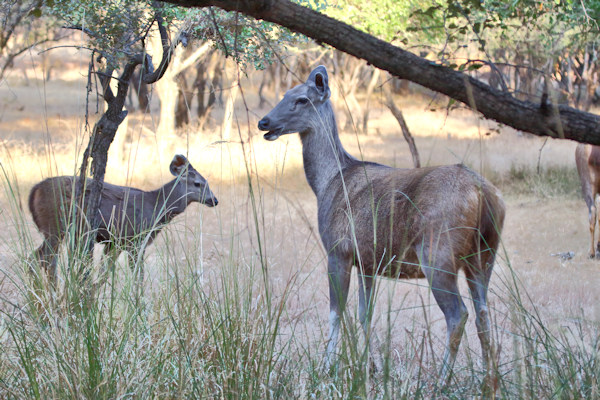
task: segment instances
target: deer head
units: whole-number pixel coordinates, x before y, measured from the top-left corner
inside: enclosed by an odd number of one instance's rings
[[[185,188],[186,193],[182,194],[187,198],[187,203],[196,202],[212,207],[217,205],[218,201],[216,197],[212,192],[206,179],[198,172],[194,168],[189,162],[185,156],[181,155],[175,155],[170,165],[170,172],[175,176],[180,178],[179,185]]]
[[[275,107],[275,108],[259,121],[258,126],[260,130],[268,131],[264,136],[265,140],[274,141],[282,135],[291,133],[302,132],[309,130],[319,123],[319,110],[328,100],[331,93],[328,83],[328,76],[326,68],[322,65],[315,68],[309,76],[306,82],[287,91],[283,98]]]

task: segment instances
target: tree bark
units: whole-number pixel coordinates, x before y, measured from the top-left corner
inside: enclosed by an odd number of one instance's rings
[[[179,44],[179,37],[171,44],[164,26],[162,17],[157,12],[156,21],[160,32],[162,47],[162,59],[157,68],[153,70],[152,59],[144,52],[131,55],[125,65],[118,81],[116,95],[109,86],[112,78],[113,69],[109,68],[104,72],[99,74],[102,90],[103,99],[107,104],[107,109],[95,125],[87,147],[84,154],[80,170],[80,175],[77,185],[77,194],[78,204],[85,204],[85,215],[88,227],[85,245],[86,251],[91,254],[95,240],[96,232],[100,224],[100,215],[99,211],[109,148],[115,137],[118,127],[128,114],[124,108],[131,78],[136,68],[141,64],[145,70],[142,77],[144,83],[151,84],[161,79],[169,65],[173,48]],[[88,164],[90,162],[90,171],[93,177],[87,188],[90,194],[84,197]]]
[[[409,80],[461,102],[488,118],[520,130],[541,136],[549,136],[555,138],[567,138],[572,140],[600,145],[600,117],[596,115],[562,105],[555,105],[544,102],[540,104],[517,99],[510,94],[501,92],[466,74],[427,60],[318,12],[296,4],[289,0],[167,0],[167,2],[186,7],[199,7],[216,6],[229,11],[238,11],[255,18],[275,23],[312,38],[318,42],[326,43],[340,50],[365,60],[376,67],[387,71],[399,78]]]
[[[175,110],[175,128],[181,128],[189,124],[189,113],[192,95],[189,91],[187,80],[184,74],[180,74],[178,78],[177,77],[178,89],[177,102]]]
[[[233,121],[234,107],[235,103],[239,90],[239,82],[236,80],[231,87],[229,95],[227,99],[223,121],[221,135],[221,140],[228,141],[231,139],[231,129]]]

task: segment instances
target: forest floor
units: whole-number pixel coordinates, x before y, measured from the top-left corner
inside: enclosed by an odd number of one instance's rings
[[[111,150],[106,181],[150,189],[169,180],[168,165],[174,153],[186,153],[194,167],[207,178],[220,203],[213,209],[194,204],[159,235],[146,254],[146,287],[151,293],[166,277],[158,261],[164,252],[173,252],[180,258],[191,258],[208,285],[214,285],[225,260],[235,260],[241,267],[255,263],[261,249],[268,266],[268,277],[274,297],[287,295],[283,330],[321,346],[327,331],[328,301],[326,258],[318,236],[315,198],[306,182],[302,169],[301,146],[296,134],[287,136],[273,143],[264,141],[256,128],[257,122],[270,108],[257,109],[256,85],[261,72],[254,72],[242,85],[248,110],[238,98],[232,138],[221,138],[222,106],[217,107],[201,131],[193,125],[171,134],[158,137],[153,130],[157,119],[156,103],[149,114],[131,112],[124,135]],[[589,239],[586,204],[581,199],[574,160],[575,142],[532,137],[486,121],[467,110],[446,111],[442,104],[433,107],[429,94],[417,93],[397,100],[414,135],[424,166],[462,162],[485,175],[502,190],[507,208],[501,251],[491,284],[490,301],[498,342],[509,347],[511,339],[507,324],[509,288],[513,270],[522,290],[550,326],[558,328],[577,318],[600,322],[600,261],[588,259]],[[5,175],[0,201],[4,229],[0,230],[0,270],[10,276],[17,261],[41,242],[26,206],[30,186],[48,176],[75,172],[88,138],[85,129],[85,75],[80,70],[53,76],[50,80],[36,79],[31,70],[27,80],[15,73],[0,86],[0,162]],[[439,340],[440,350],[444,339],[445,322],[423,280],[395,282],[383,279],[379,288],[375,325],[381,327],[391,311],[393,346],[402,347],[408,336],[427,329]],[[411,167],[410,154],[396,122],[377,99],[371,111],[368,134],[358,134],[350,127],[340,135],[348,151],[359,158],[400,167]],[[467,324],[467,340],[475,350],[479,347],[472,317]],[[0,288],[5,299],[17,291],[9,279],[1,279]],[[30,242],[16,247],[15,240],[23,226]],[[341,127],[347,124],[339,95],[336,106]],[[90,125],[96,117],[96,97],[92,98]],[[573,251],[574,257],[565,261],[555,254]],[[358,297],[354,294],[349,303],[355,306]],[[247,170],[251,174],[252,191],[248,183]],[[270,101],[276,102],[274,93],[269,93]],[[473,316],[472,305],[466,302]],[[466,285],[461,285],[466,296]]]

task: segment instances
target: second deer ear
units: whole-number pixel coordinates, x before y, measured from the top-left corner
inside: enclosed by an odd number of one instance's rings
[[[177,176],[182,173],[188,162],[185,156],[181,155],[175,155],[170,165],[170,172],[175,176]]]
[[[315,68],[311,73],[308,79],[308,81],[316,90],[320,97],[321,101],[327,100],[330,96],[330,89],[328,83],[328,76],[327,71],[325,67],[321,65]]]

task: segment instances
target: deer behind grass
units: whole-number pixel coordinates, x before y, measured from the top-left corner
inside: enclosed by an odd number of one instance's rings
[[[346,304],[352,265],[358,267],[359,295],[359,318],[368,341],[375,275],[398,279],[426,277],[447,324],[447,344],[440,379],[444,384],[449,377],[463,333],[468,314],[457,287],[458,272],[462,269],[466,276],[476,312],[476,322],[486,368],[491,360],[490,328],[487,303],[487,291],[506,210],[498,190],[485,179],[463,165],[457,165],[411,169],[398,169],[370,162],[359,161],[345,151],[339,139],[335,118],[329,98],[328,76],[325,67],[320,66],[312,71],[306,82],[288,91],[278,105],[258,123],[259,129],[267,132],[264,139],[275,140],[285,134],[299,132],[303,147],[304,170],[309,184],[317,197],[319,233],[328,255],[328,266],[330,305],[330,329],[325,358],[325,366],[331,366],[339,336],[340,319]]]
[[[600,206],[600,172],[600,147],[587,144],[578,144],[576,148],[575,156],[577,168],[581,183],[583,197],[588,208],[589,216],[589,227],[591,238],[591,246],[589,256],[591,258],[600,258],[600,237],[597,243],[595,241],[595,235],[597,220],[600,224],[600,216],[599,212]]]
[[[176,216],[183,212],[190,203],[199,202],[211,207],[216,206],[218,202],[207,182],[193,167],[183,155],[176,155],[170,165],[170,172],[177,177],[157,190],[147,192],[139,189],[104,183],[100,207],[101,223],[95,237],[96,242],[105,242],[104,253],[114,259],[125,248],[134,262],[140,255],[142,260],[146,245],[150,244],[163,227]],[[29,207],[33,220],[44,237],[42,245],[34,252],[41,265],[46,268],[51,281],[55,281],[57,252],[73,218],[73,201],[76,178],[69,176],[46,178],[34,186],[29,195]],[[77,236],[80,236],[81,229],[76,229]],[[146,244],[141,244],[146,239]]]

